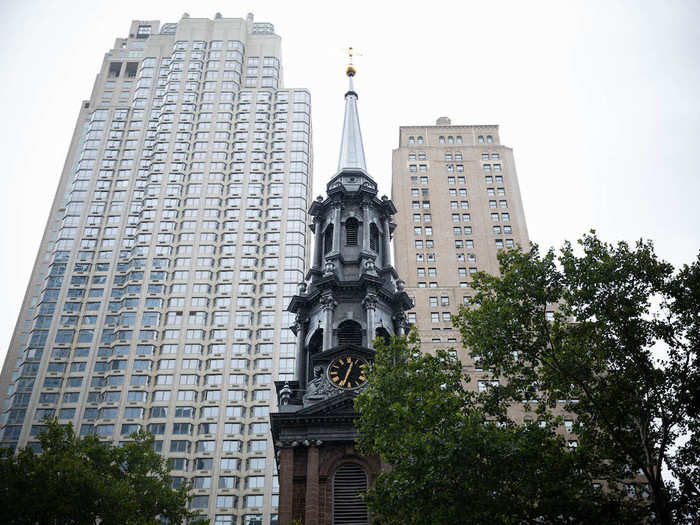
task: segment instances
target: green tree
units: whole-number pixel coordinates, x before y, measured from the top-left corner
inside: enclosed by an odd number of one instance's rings
[[[153,436],[144,432],[133,434],[133,440],[119,447],[102,442],[94,435],[76,437],[71,425],[63,426],[51,419],[39,437],[42,452],[37,454],[28,448],[20,450],[15,454],[8,450],[3,450],[0,459],[0,522],[9,525],[54,525],[93,524],[98,521],[104,525],[148,525],[160,523],[159,516],[174,524],[196,517],[187,508],[189,500],[188,486],[172,489],[166,460],[152,450]]]
[[[461,364],[444,351],[438,351],[436,355],[422,354],[414,333],[409,340],[394,337],[389,343],[375,341],[377,352],[374,363],[368,370],[369,386],[357,397],[355,405],[359,412],[360,449],[366,454],[377,454],[392,468],[379,476],[365,498],[376,522],[391,524],[450,524],[517,523],[638,523],[637,518],[624,500],[614,493],[605,492],[594,488],[588,456],[579,450],[569,452],[551,427],[541,427],[537,424],[517,425],[507,420],[497,421],[484,411],[476,394],[465,389]]]
[[[591,459],[592,475],[604,482],[611,492],[626,490],[645,509],[649,519],[662,524],[700,522],[700,474],[697,466],[700,455],[700,371],[698,359],[700,336],[700,258],[678,270],[657,257],[650,242],[606,244],[592,232],[573,245],[567,242],[558,252],[550,250],[542,256],[536,244],[527,252],[512,250],[499,253],[500,276],[478,274],[471,285],[476,293],[473,308],[463,308],[454,321],[473,357],[501,383],[484,394],[480,401],[488,412],[506,421],[511,405],[537,399],[536,410],[543,416],[555,416],[563,408],[575,415],[579,450]]]

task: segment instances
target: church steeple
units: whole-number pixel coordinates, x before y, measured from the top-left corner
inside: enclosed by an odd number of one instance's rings
[[[310,225],[315,237],[313,259],[305,283],[300,284],[299,293],[292,298],[287,310],[296,314],[297,321],[293,329],[297,337],[296,373],[297,401],[305,406],[322,398],[342,394],[344,389],[332,384],[328,367],[336,353],[348,351],[347,345],[352,345],[352,356],[368,360],[373,358],[373,340],[378,336],[403,335],[406,328],[404,311],[412,305],[391,262],[390,241],[395,224],[391,220],[397,210],[387,196],[377,197],[377,184],[367,173],[356,105],[357,96],[352,88],[355,69],[351,62],[347,69],[351,89],[345,94],[346,106],[339,169],[327,185],[327,198],[319,196],[308,211],[314,222]],[[315,376],[319,368],[327,374],[325,378]],[[317,390],[322,382],[324,386],[323,396]]]
[[[359,119],[357,104],[358,96],[354,89],[353,81],[356,71],[352,63],[352,48],[350,48],[350,64],[347,69],[346,73],[349,79],[349,88],[345,95],[345,111],[339,159],[338,164],[338,172],[349,170],[360,170],[365,173],[367,173],[365,157]]]
[[[386,196],[378,197],[377,183],[367,173],[357,110],[357,95],[353,89],[354,66],[347,68],[350,88],[345,97],[345,115],[338,170],[327,185],[327,197],[319,196],[309,209],[315,241],[313,258],[306,279],[288,304],[288,311],[295,314],[294,332],[297,338],[295,380],[275,382],[278,398],[278,412],[270,414],[271,428],[278,460],[280,485],[279,508],[279,525],[291,525],[296,519],[308,525],[329,525],[342,521],[343,512],[353,516],[353,523],[370,523],[366,506],[357,494],[364,491],[383,467],[378,456],[363,456],[355,447],[357,432],[354,422],[358,416],[352,401],[367,384],[364,366],[374,361],[374,339],[405,335],[408,326],[404,312],[413,306],[391,261],[390,244],[396,207]],[[346,478],[344,469],[349,469],[354,477]]]

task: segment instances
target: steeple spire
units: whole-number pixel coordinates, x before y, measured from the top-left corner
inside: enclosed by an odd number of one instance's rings
[[[345,170],[360,170],[366,173],[367,171],[358,113],[357,104],[357,94],[354,90],[353,81],[356,71],[352,64],[353,50],[349,48],[350,63],[347,68],[346,73],[349,79],[349,88],[345,95],[345,112],[338,168],[338,172]]]

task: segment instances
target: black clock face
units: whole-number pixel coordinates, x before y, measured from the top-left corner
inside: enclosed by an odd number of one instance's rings
[[[339,388],[346,389],[354,389],[360,387],[366,382],[366,378],[363,372],[362,367],[366,362],[360,358],[346,355],[335,359],[330,365],[328,369],[328,376],[333,385]]]

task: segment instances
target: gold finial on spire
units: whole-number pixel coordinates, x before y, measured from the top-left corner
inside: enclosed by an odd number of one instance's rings
[[[356,71],[352,63],[354,54],[353,47],[348,47],[349,64],[346,70],[346,75],[350,77],[354,76],[356,73]]]

